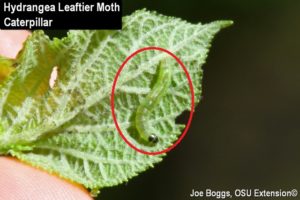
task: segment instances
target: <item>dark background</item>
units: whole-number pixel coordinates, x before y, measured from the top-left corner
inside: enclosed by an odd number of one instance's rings
[[[203,91],[202,100],[196,111],[191,128],[183,142],[160,163],[156,167],[141,174],[127,183],[116,187],[102,189],[99,199],[104,200],[120,199],[141,200],[163,200],[167,199],[180,200],[189,199],[189,195],[192,189],[198,189],[233,190],[237,188],[282,189],[300,189],[300,122],[299,118],[300,108],[300,0],[294,0],[204,0],[123,0],[124,14],[129,14],[135,10],[144,7],[167,15],[179,17],[192,22],[208,22],[221,19],[231,19],[235,21],[235,25],[221,32],[214,41],[206,63],[204,69]]]

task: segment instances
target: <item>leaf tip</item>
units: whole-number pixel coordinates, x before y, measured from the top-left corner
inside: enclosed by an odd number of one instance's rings
[[[219,24],[220,28],[226,28],[231,26],[235,23],[234,22],[233,20],[222,20],[218,21],[215,21]]]

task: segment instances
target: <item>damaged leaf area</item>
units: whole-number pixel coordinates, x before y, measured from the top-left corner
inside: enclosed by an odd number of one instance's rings
[[[118,133],[112,118],[110,107],[110,98],[113,81],[116,73],[123,61],[136,50],[148,46],[156,46],[167,49],[180,58],[187,68],[193,82],[196,104],[200,100],[202,72],[201,67],[204,63],[213,37],[223,28],[231,25],[232,21],[217,21],[207,24],[192,24],[177,18],[165,16],[152,12],[141,10],[123,18],[123,29],[119,31],[85,30],[69,31],[66,38],[50,40],[42,31],[35,31],[27,40],[21,52],[14,61],[0,57],[0,154],[14,156],[23,161],[52,173],[58,174],[62,177],[83,185],[91,190],[94,194],[102,188],[116,185],[124,182],[151,167],[162,160],[164,155],[152,156],[141,154],[129,147],[122,139]],[[180,124],[176,124],[175,119],[183,112],[190,109],[190,92],[186,75],[174,60],[167,61],[169,56],[162,52],[154,51],[150,51],[140,54],[130,61],[120,75],[115,93],[115,112],[120,126],[126,137],[139,148],[149,151],[157,151],[165,149],[174,143],[180,134],[184,126]],[[54,72],[56,77],[54,81],[49,86],[49,81]]]

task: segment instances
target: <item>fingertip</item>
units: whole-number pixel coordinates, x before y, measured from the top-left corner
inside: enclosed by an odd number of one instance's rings
[[[43,171],[22,163],[15,159],[6,157],[0,157],[0,199],[9,199],[20,200],[24,199],[39,200],[92,200],[92,198],[87,191],[81,186],[71,183],[56,176],[51,175]]]
[[[30,32],[26,30],[0,30],[0,55],[2,55],[11,58],[15,58],[20,49],[22,49],[22,46],[24,42],[30,34]]]

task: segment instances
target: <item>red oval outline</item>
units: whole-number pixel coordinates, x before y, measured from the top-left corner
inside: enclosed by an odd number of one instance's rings
[[[170,151],[176,147],[182,140],[185,136],[191,124],[194,112],[194,91],[192,81],[187,69],[186,68],[182,61],[174,54],[168,50],[160,47],[150,46],[149,47],[145,47],[137,50],[130,55],[125,60],[121,65],[116,74],[113,82],[111,94],[111,109],[113,120],[118,131],[123,140],[133,149],[140,153],[142,153],[148,155],[157,155],[165,153]],[[117,82],[121,72],[129,60],[133,58],[135,56],[140,53],[149,50],[155,50],[164,52],[168,54],[174,58],[180,65],[184,71],[188,80],[190,89],[191,97],[191,105],[189,118],[185,128],[182,134],[181,135],[173,145],[163,150],[155,152],[150,152],[140,149],[135,146],[128,140],[127,140],[119,126],[115,113],[114,99],[114,95]]]

